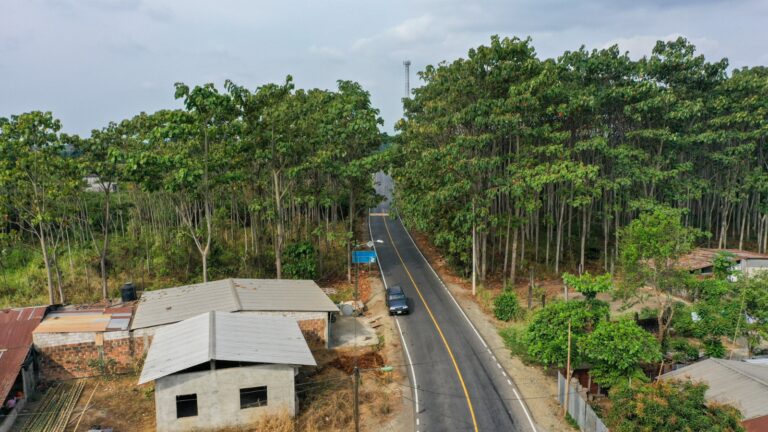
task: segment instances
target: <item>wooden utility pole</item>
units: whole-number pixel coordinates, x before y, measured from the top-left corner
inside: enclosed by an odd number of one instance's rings
[[[567,355],[566,376],[565,391],[564,406],[563,415],[564,419],[567,416],[568,410],[570,387],[571,371],[571,322],[569,319],[568,330],[568,346]]]
[[[476,262],[477,258],[476,256],[477,252],[476,243],[476,236],[475,212],[474,199],[472,202],[472,295],[475,296],[476,294],[476,278],[477,280],[476,272],[477,266]]]
[[[355,365],[354,372],[354,414],[355,428],[355,432],[360,432],[359,411],[359,391],[360,373],[359,368]]]

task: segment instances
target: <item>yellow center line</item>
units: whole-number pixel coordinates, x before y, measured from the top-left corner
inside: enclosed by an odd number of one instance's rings
[[[404,269],[412,283],[417,293],[425,307],[443,342],[448,352],[462,387],[471,416],[475,432],[479,431],[472,403],[462,375],[451,348],[444,335],[431,310],[414,279],[407,267],[395,243],[388,227],[387,218],[384,219],[385,228],[392,245],[397,255],[401,262]]]

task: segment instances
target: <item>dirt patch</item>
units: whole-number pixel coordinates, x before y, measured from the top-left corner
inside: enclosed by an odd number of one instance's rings
[[[147,384],[137,387],[138,375],[126,375],[113,378],[95,378],[87,379],[86,384],[70,420],[68,431],[81,431],[86,431],[92,426],[112,427],[115,432],[140,431],[146,431],[150,432],[155,430],[155,415],[154,388],[153,384]],[[81,425],[75,430],[75,425],[79,420]],[[87,404],[87,409],[83,412]]]
[[[349,355],[341,355],[329,363],[329,365],[338,369],[348,374],[352,374],[356,364],[359,369],[367,369],[380,368],[385,365],[384,359],[378,352],[368,352],[359,356]]]

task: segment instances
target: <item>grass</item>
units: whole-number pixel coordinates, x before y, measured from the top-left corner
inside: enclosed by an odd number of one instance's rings
[[[513,323],[499,330],[499,334],[502,338],[506,347],[510,350],[512,355],[518,357],[526,364],[535,364],[536,360],[528,355],[528,347],[524,339],[525,330],[527,326],[527,324],[523,322],[516,322],[518,323]]]

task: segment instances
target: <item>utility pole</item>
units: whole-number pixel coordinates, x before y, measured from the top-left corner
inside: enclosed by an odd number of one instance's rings
[[[474,199],[472,202],[472,295],[475,296],[476,294],[476,282],[477,278],[476,271],[477,267],[476,260],[477,259],[476,254],[477,253],[476,246],[476,235],[475,214],[475,210]]]
[[[405,98],[409,98],[410,96],[410,69],[411,61],[406,59],[403,63],[405,72]]]
[[[565,388],[564,409],[563,415],[564,419],[567,416],[568,410],[570,387],[571,371],[571,322],[569,319],[568,330],[568,346],[567,355],[566,378]]]

